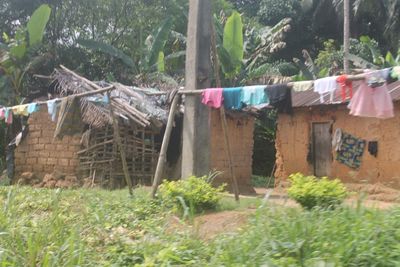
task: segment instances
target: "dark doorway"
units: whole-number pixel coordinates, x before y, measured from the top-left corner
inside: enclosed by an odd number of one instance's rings
[[[332,154],[332,145],[331,126],[331,122],[324,122],[322,123],[313,123],[312,126],[313,141],[314,159],[314,175],[318,177],[329,176],[331,172]]]

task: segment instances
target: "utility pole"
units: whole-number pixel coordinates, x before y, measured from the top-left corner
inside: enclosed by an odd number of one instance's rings
[[[345,74],[349,74],[350,71],[349,66],[349,57],[350,37],[350,0],[345,0],[343,1],[344,9],[344,36],[343,34],[344,42],[344,70]]]
[[[202,89],[210,87],[210,79],[212,68],[210,55],[212,24],[213,23],[212,16],[211,0],[190,0],[189,5],[189,16],[186,55],[185,80],[185,90],[192,90]],[[192,175],[201,176],[208,173],[210,164],[209,160],[210,156],[210,125],[209,112],[207,107],[201,104],[200,95],[185,95],[185,104],[183,134],[182,163],[181,174],[182,178],[186,178]]]

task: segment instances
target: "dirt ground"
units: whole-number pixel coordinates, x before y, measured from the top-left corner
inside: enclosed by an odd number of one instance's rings
[[[226,211],[198,216],[194,220],[190,227],[194,230],[197,235],[205,240],[213,239],[216,235],[223,233],[232,233],[240,230],[247,222],[250,215],[254,213],[255,209],[250,208],[240,211]],[[383,186],[379,184],[372,185],[354,184],[346,184],[346,187],[352,192],[349,198],[345,199],[345,205],[353,206],[356,207],[361,201],[362,205],[369,208],[386,209],[400,206],[400,191]],[[273,204],[291,207],[300,207],[297,203],[288,198],[285,189],[269,189],[267,202]],[[262,188],[255,188],[256,191],[259,198],[265,197],[268,189]],[[245,198],[249,196],[241,196]]]

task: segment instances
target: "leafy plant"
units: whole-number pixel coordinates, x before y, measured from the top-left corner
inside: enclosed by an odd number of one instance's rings
[[[35,55],[42,41],[45,29],[50,17],[51,9],[48,5],[42,5],[34,11],[28,22],[26,27],[22,26],[16,30],[14,37],[10,37],[5,33],[3,33],[3,39],[5,44],[0,43],[0,71],[5,75],[0,78],[0,88],[2,88],[3,97],[2,101],[10,103],[14,102],[18,102],[18,98],[24,94],[23,86],[27,73],[42,62],[46,55]]]
[[[161,185],[159,191],[159,195],[162,201],[173,206],[179,210],[184,211],[186,205],[192,213],[199,213],[204,211],[216,209],[218,203],[221,198],[219,194],[224,191],[225,184],[215,189],[207,180],[207,177],[197,177],[193,176],[186,179],[175,181],[164,181]]]
[[[342,202],[347,195],[347,192],[345,187],[338,179],[330,180],[326,177],[319,179],[314,176],[306,176],[300,173],[289,175],[289,179],[292,185],[288,189],[288,193],[289,197],[293,199],[306,209],[311,209],[315,207],[328,208],[333,208],[342,203]]]

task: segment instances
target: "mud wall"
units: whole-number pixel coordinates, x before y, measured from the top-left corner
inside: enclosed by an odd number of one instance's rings
[[[350,116],[346,107],[342,106],[327,106],[295,109],[294,115],[280,115],[278,121],[278,128],[276,137],[277,159],[277,168],[275,174],[279,182],[285,181],[288,175],[297,172],[301,172],[305,174],[313,174],[313,165],[307,162],[308,147],[310,140],[312,122],[332,122],[332,133],[338,128],[359,138],[369,141],[378,141],[378,157],[371,156],[366,148],[363,155],[360,170],[354,170],[336,161],[336,156],[334,153],[332,163],[331,176],[339,178],[344,182],[359,183],[381,183],[388,186],[396,188],[400,188],[400,146],[398,138],[400,137],[400,103],[395,103],[395,118],[384,120],[372,118],[365,118]]]
[[[28,118],[29,132],[25,138],[15,150],[15,174],[17,178],[22,172],[32,172],[39,177],[43,177],[46,173],[52,173],[55,169],[66,174],[76,175],[79,164],[77,153],[80,149],[80,135],[69,136],[65,136],[61,139],[53,138],[56,123],[52,122],[45,106],[42,106],[41,111],[33,114]]]
[[[253,193],[254,189],[251,185],[252,166],[253,144],[254,146],[253,136],[255,119],[249,116],[245,116],[227,116],[228,132],[233,160],[235,175],[238,181],[239,187],[241,193]],[[219,110],[212,110],[210,117],[211,128],[211,134],[210,163],[211,169],[224,172],[215,180],[215,184],[228,183],[227,190],[231,190],[231,184],[228,158],[226,156],[225,149],[224,136],[221,123]]]

